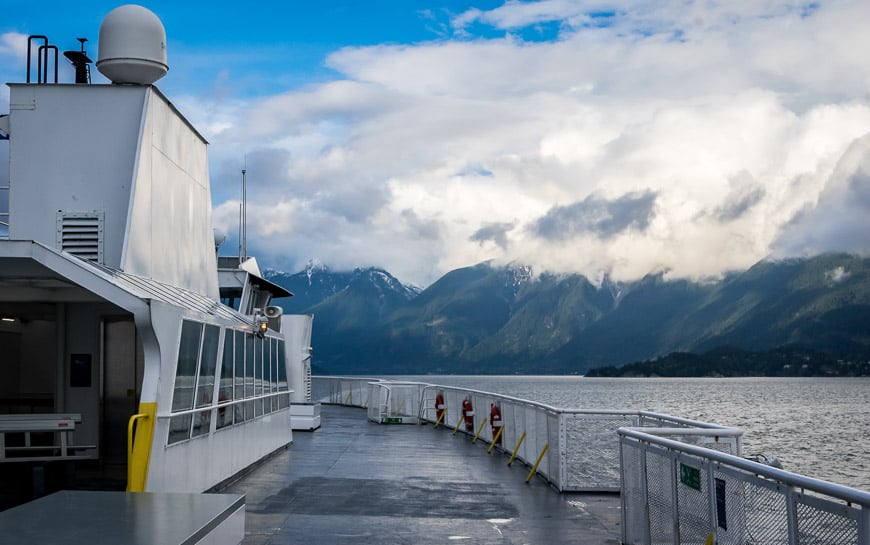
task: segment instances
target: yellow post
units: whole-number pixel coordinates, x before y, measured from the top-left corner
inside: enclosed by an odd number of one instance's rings
[[[446,410],[441,412],[437,419],[434,427],[437,428],[446,414]]]
[[[366,399],[362,406],[364,409],[367,408],[368,399]]]
[[[146,482],[153,434],[154,422],[156,418],[156,403],[140,403],[140,412],[130,417],[128,422],[127,449],[127,492],[144,492]],[[134,428],[136,439],[134,444]],[[137,424],[141,419],[141,424]]]
[[[453,434],[451,435],[455,435],[457,433],[460,426],[464,421],[464,418],[461,416],[458,420],[456,425],[453,431]]]
[[[350,401],[352,395],[352,391],[350,391],[346,397],[343,404],[346,405],[348,405]]]
[[[712,533],[710,533],[706,541],[705,540],[705,545],[714,545],[714,534]]]
[[[544,456],[548,449],[548,444],[549,443],[545,444],[534,465],[529,473],[527,477],[526,482],[527,483],[531,480],[535,473]]]
[[[504,426],[501,426],[493,439],[491,444],[487,451],[489,455],[497,443],[499,441],[498,440],[502,433],[504,429]]]
[[[487,417],[484,417],[472,441],[474,443],[477,441],[478,437],[487,421]]]
[[[510,466],[516,457],[518,453],[520,447],[524,440],[526,436],[526,432],[524,431],[521,435],[521,436],[509,460],[508,465],[509,466]]]

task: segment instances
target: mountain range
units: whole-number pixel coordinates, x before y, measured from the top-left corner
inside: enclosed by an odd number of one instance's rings
[[[267,269],[266,278],[290,290],[296,296],[275,301],[288,313],[314,314],[313,365],[317,373],[340,374],[584,374],[591,368],[622,365],[677,352],[707,352],[723,345],[758,352],[780,347],[798,347],[851,357],[870,355],[870,271],[868,258],[844,254],[828,254],[807,258],[760,262],[745,271],[728,274],[716,281],[669,280],[664,273],[652,274],[634,282],[614,282],[606,278],[598,286],[579,274],[534,274],[530,266],[480,264],[451,271],[423,290],[404,284],[383,269],[367,268],[335,273],[322,264],[311,263],[305,270],[292,274]]]

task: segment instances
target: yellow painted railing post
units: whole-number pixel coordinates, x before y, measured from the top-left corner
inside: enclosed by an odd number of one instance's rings
[[[524,440],[526,436],[526,432],[524,431],[521,435],[521,436],[509,460],[508,465],[509,466],[510,466],[516,457],[519,451],[519,449]]]
[[[441,412],[437,419],[434,427],[437,428],[446,414],[446,410]]]
[[[488,455],[490,453],[496,445],[504,429],[504,426],[500,426],[498,431],[492,441],[487,451]]]
[[[153,434],[154,422],[156,415],[156,403],[140,403],[140,412],[131,416],[128,422],[127,447],[127,492],[141,492],[145,490],[150,453]],[[134,445],[134,431],[135,430],[136,440]],[[137,420],[141,422],[137,426]]]
[[[705,540],[705,545],[714,545],[714,534],[712,533],[710,533],[706,541]]]
[[[352,396],[352,391],[350,391],[346,397],[344,401],[343,405],[348,405]]]
[[[528,475],[526,481],[527,484],[532,478],[536,472],[539,465],[548,449],[548,442],[544,446],[535,463]]]
[[[464,421],[464,418],[460,417],[458,420],[456,425],[453,431],[452,435],[454,435],[457,433],[460,426]]]
[[[480,425],[477,430],[476,434],[473,438],[472,443],[476,442],[483,428],[487,421],[487,417],[484,417]]]

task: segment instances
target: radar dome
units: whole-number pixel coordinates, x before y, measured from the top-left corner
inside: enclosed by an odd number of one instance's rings
[[[144,7],[130,4],[118,7],[108,13],[101,25],[99,33],[98,58],[96,65],[99,71],[115,84],[124,83],[146,85],[153,83],[163,77],[168,71],[166,60],[166,38],[164,26],[156,15]]]

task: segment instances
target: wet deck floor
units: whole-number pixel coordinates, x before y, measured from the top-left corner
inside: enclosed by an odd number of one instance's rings
[[[507,467],[507,454],[496,451],[488,455],[486,443],[472,444],[470,437],[430,425],[380,425],[368,422],[363,409],[323,406],[321,429],[314,432],[294,432],[294,443],[222,491],[246,495],[245,545],[305,543],[310,544],[419,544],[423,543],[526,544],[619,544],[619,497],[615,494],[560,494],[538,476],[525,483],[529,468],[519,462]]]

